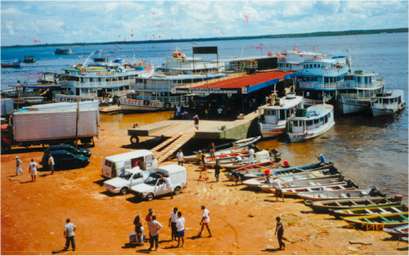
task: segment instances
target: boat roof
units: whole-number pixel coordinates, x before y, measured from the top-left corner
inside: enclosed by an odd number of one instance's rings
[[[113,162],[130,159],[131,158],[143,157],[148,155],[152,155],[152,152],[148,150],[142,149],[140,150],[136,150],[124,153],[114,155],[106,157],[105,159],[110,161]]]
[[[404,91],[403,90],[395,89],[393,90],[388,90],[383,93],[379,95],[377,95],[377,98],[392,98],[403,97],[404,93]]]
[[[356,70],[350,75],[357,76],[377,76],[378,74],[374,72],[370,71]]]
[[[320,118],[324,116],[330,112],[333,112],[333,106],[329,104],[317,104],[319,105],[314,105],[307,108],[305,116],[300,117],[296,117],[292,120],[301,120],[299,119],[307,120],[311,120]]]
[[[180,80],[199,79],[214,78],[223,77],[227,75],[224,73],[209,73],[207,74],[187,74],[169,75],[155,74],[151,77],[147,79],[151,80]]]
[[[303,97],[301,96],[296,95],[292,94],[289,94],[284,97],[280,98],[280,105],[268,105],[261,107],[264,109],[288,109],[294,107],[303,101]]]

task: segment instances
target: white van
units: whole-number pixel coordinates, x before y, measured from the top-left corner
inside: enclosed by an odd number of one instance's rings
[[[157,167],[157,161],[151,151],[147,150],[135,150],[130,152],[109,156],[104,159],[101,176],[105,178],[113,178],[125,173],[125,170],[134,169],[132,168],[138,167],[142,170],[149,170]]]
[[[151,173],[144,183],[138,184],[131,187],[131,191],[135,193],[137,197],[145,198],[143,199],[147,200],[151,200],[158,196],[170,194],[177,194],[186,186],[187,182],[187,172],[185,167],[174,164],[162,166]]]

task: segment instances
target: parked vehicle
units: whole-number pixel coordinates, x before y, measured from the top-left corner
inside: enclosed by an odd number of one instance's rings
[[[60,144],[56,145],[51,145],[43,152],[52,152],[58,150],[65,150],[74,154],[81,154],[87,157],[90,157],[91,155],[90,149],[89,151],[88,149],[81,147],[76,147],[72,145],[68,144]]]
[[[148,150],[135,150],[128,152],[119,154],[106,157],[104,161],[102,169],[101,176],[105,178],[113,178],[118,176],[126,170],[131,169],[137,167],[142,170],[149,170],[157,167],[157,161],[154,156],[152,152]]]
[[[77,103],[61,103],[47,104],[27,107],[15,112],[11,115],[10,122],[1,126],[2,151],[11,149],[14,146],[47,145],[63,143],[73,143],[78,139],[84,144],[94,144],[93,137],[98,135],[99,129],[99,120],[98,101],[79,103],[79,111],[77,111]]]
[[[187,172],[185,167],[173,164],[170,165],[162,166],[149,176],[145,181],[145,182],[131,187],[131,189],[137,196],[146,200],[151,200],[156,197],[173,193],[178,194],[186,186],[187,182]]]
[[[52,152],[52,155],[54,159],[55,163],[55,170],[70,169],[78,168],[83,167],[89,164],[89,158],[81,154],[74,154],[68,151],[64,150],[57,150]],[[49,167],[48,163],[49,155],[50,154],[45,153],[41,161],[41,165],[45,168],[48,169]]]
[[[151,172],[142,170],[138,166],[128,170],[126,170],[123,172],[118,176],[111,179],[107,180],[103,183],[105,188],[112,193],[116,194],[120,193],[121,194],[126,194],[132,186],[142,183],[147,179],[150,173]]]

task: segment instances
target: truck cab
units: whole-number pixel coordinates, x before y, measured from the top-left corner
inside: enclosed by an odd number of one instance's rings
[[[151,172],[142,170],[138,167],[133,168],[128,170],[126,170],[118,176],[114,178],[104,181],[103,186],[110,192],[116,194],[125,194],[128,192],[129,188],[133,186],[144,182],[146,178],[148,178],[150,173]]]
[[[104,159],[103,165],[101,173],[101,176],[105,178],[112,178],[116,177],[125,172],[125,170],[132,169],[138,166],[140,170],[148,170],[153,169],[157,167],[157,161],[154,156],[152,152],[148,150],[135,150],[120,154],[109,156]]]
[[[178,194],[186,186],[187,182],[187,172],[185,167],[173,164],[171,164],[155,169],[144,182],[131,187],[131,191],[138,197],[142,198],[146,200],[151,200],[157,197],[170,194]]]

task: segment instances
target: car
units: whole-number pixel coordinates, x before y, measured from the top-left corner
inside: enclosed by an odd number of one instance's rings
[[[162,166],[151,173],[147,179],[142,183],[133,186],[129,189],[138,197],[149,201],[155,198],[160,196],[172,194],[176,194],[180,193],[182,189],[186,186],[187,182],[187,172],[185,167],[173,164]]]
[[[91,152],[87,149],[79,147],[79,148],[69,144],[60,144],[56,145],[51,145],[45,150],[48,151],[64,150],[68,151],[74,154],[81,154],[85,156],[90,157],[91,156]]]
[[[65,150],[56,150],[51,152],[52,155],[54,159],[55,165],[55,170],[70,169],[78,168],[83,167],[89,164],[89,159],[88,157],[81,154],[74,154],[69,151]],[[45,152],[42,159],[41,164],[44,168],[48,169],[49,168],[48,164],[48,160],[50,155],[50,152]]]
[[[138,167],[134,167],[134,168],[123,171],[120,175],[111,179],[107,180],[103,182],[104,187],[110,192],[116,194],[124,194],[128,193],[129,188],[137,184],[143,183],[147,177],[148,177],[150,172],[142,170]]]

